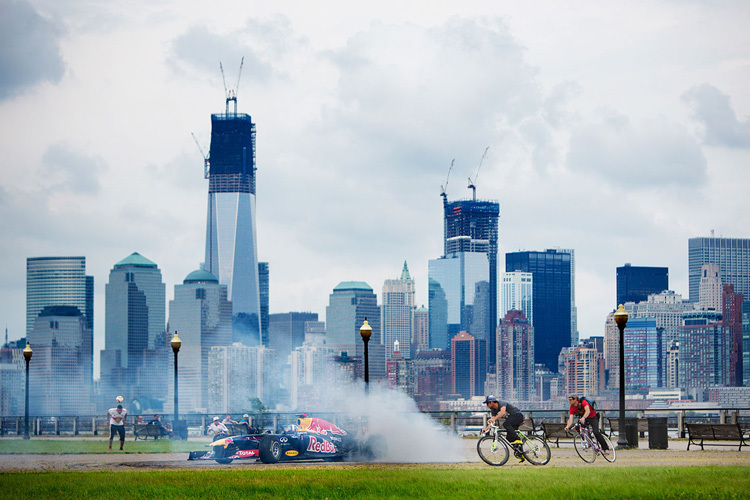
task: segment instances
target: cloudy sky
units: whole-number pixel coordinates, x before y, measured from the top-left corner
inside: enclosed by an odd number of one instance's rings
[[[405,259],[417,283],[417,301],[426,303],[427,261],[442,255],[441,187],[455,158],[447,192],[451,200],[470,196],[466,181],[490,146],[477,180],[477,197],[500,201],[500,252],[572,247],[576,253],[576,287],[580,336],[602,335],[604,318],[615,306],[615,267],[625,264],[669,267],[671,288],[687,297],[687,239],[696,236],[750,237],[750,5],[744,1],[428,1],[345,2],[341,1],[188,1],[0,0],[0,323],[13,339],[25,336],[25,262],[31,256],[86,255],[88,273],[96,276],[95,349],[104,348],[104,288],[111,266],[135,250],[160,265],[171,300],[174,286],[203,261],[207,194],[202,157],[190,133],[208,150],[211,113],[224,111],[224,87],[218,61],[223,63],[228,88],[236,87],[241,57],[245,59],[238,90],[239,111],[249,113],[257,125],[257,216],[259,257],[271,264],[271,312],[306,310],[324,315],[329,293],[341,280],[366,280],[379,295],[384,279],[398,277]]]

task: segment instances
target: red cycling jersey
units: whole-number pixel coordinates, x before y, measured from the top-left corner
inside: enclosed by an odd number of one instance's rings
[[[596,417],[597,413],[587,400],[580,399],[579,401],[581,405],[580,407],[575,405],[571,405],[568,413],[572,415],[579,414],[582,416],[585,414],[585,409],[587,406],[590,410],[588,417],[591,418]]]

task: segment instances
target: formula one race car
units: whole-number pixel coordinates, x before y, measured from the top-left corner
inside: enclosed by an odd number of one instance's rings
[[[289,426],[285,431],[279,434],[254,434],[226,437],[217,440],[208,445],[212,447],[212,451],[195,451],[190,453],[188,460],[214,460],[222,464],[230,464],[234,459],[256,458],[267,464],[276,463],[280,461],[321,459],[327,461],[369,461],[381,458],[386,454],[387,445],[384,438],[379,435],[371,435],[365,438],[358,438],[333,424],[320,418],[301,417],[297,420],[297,424]]]

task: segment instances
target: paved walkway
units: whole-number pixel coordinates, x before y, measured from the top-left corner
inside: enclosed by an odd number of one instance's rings
[[[143,454],[115,452],[98,454],[42,455],[0,455],[0,472],[11,471],[136,470],[181,470],[243,468],[260,470],[269,467],[347,467],[352,465],[344,463],[296,462],[268,466],[255,461],[236,461],[229,465],[220,465],[213,461],[187,461],[187,453]],[[547,467],[600,467],[733,465],[750,466],[750,448],[745,448],[740,452],[734,447],[707,446],[705,451],[693,447],[687,452],[687,440],[669,440],[669,450],[648,450],[648,440],[641,440],[639,449],[618,451],[616,463],[611,464],[599,457],[594,464],[583,463],[570,444],[564,444],[559,448],[551,447],[552,458]],[[481,462],[476,452],[476,439],[463,439],[463,456],[456,462],[423,463],[424,467],[478,468],[488,466]],[[534,467],[528,464],[518,464],[512,459],[503,467]],[[389,463],[385,461],[378,466],[402,467],[411,465]],[[196,450],[201,448],[202,442],[196,442]]]

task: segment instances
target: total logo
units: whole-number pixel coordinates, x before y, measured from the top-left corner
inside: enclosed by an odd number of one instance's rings
[[[257,457],[259,454],[259,450],[238,450],[237,454],[236,454],[238,458]]]
[[[315,437],[311,436],[307,451],[322,453],[336,453],[335,446],[331,443],[324,440],[319,442]]]

